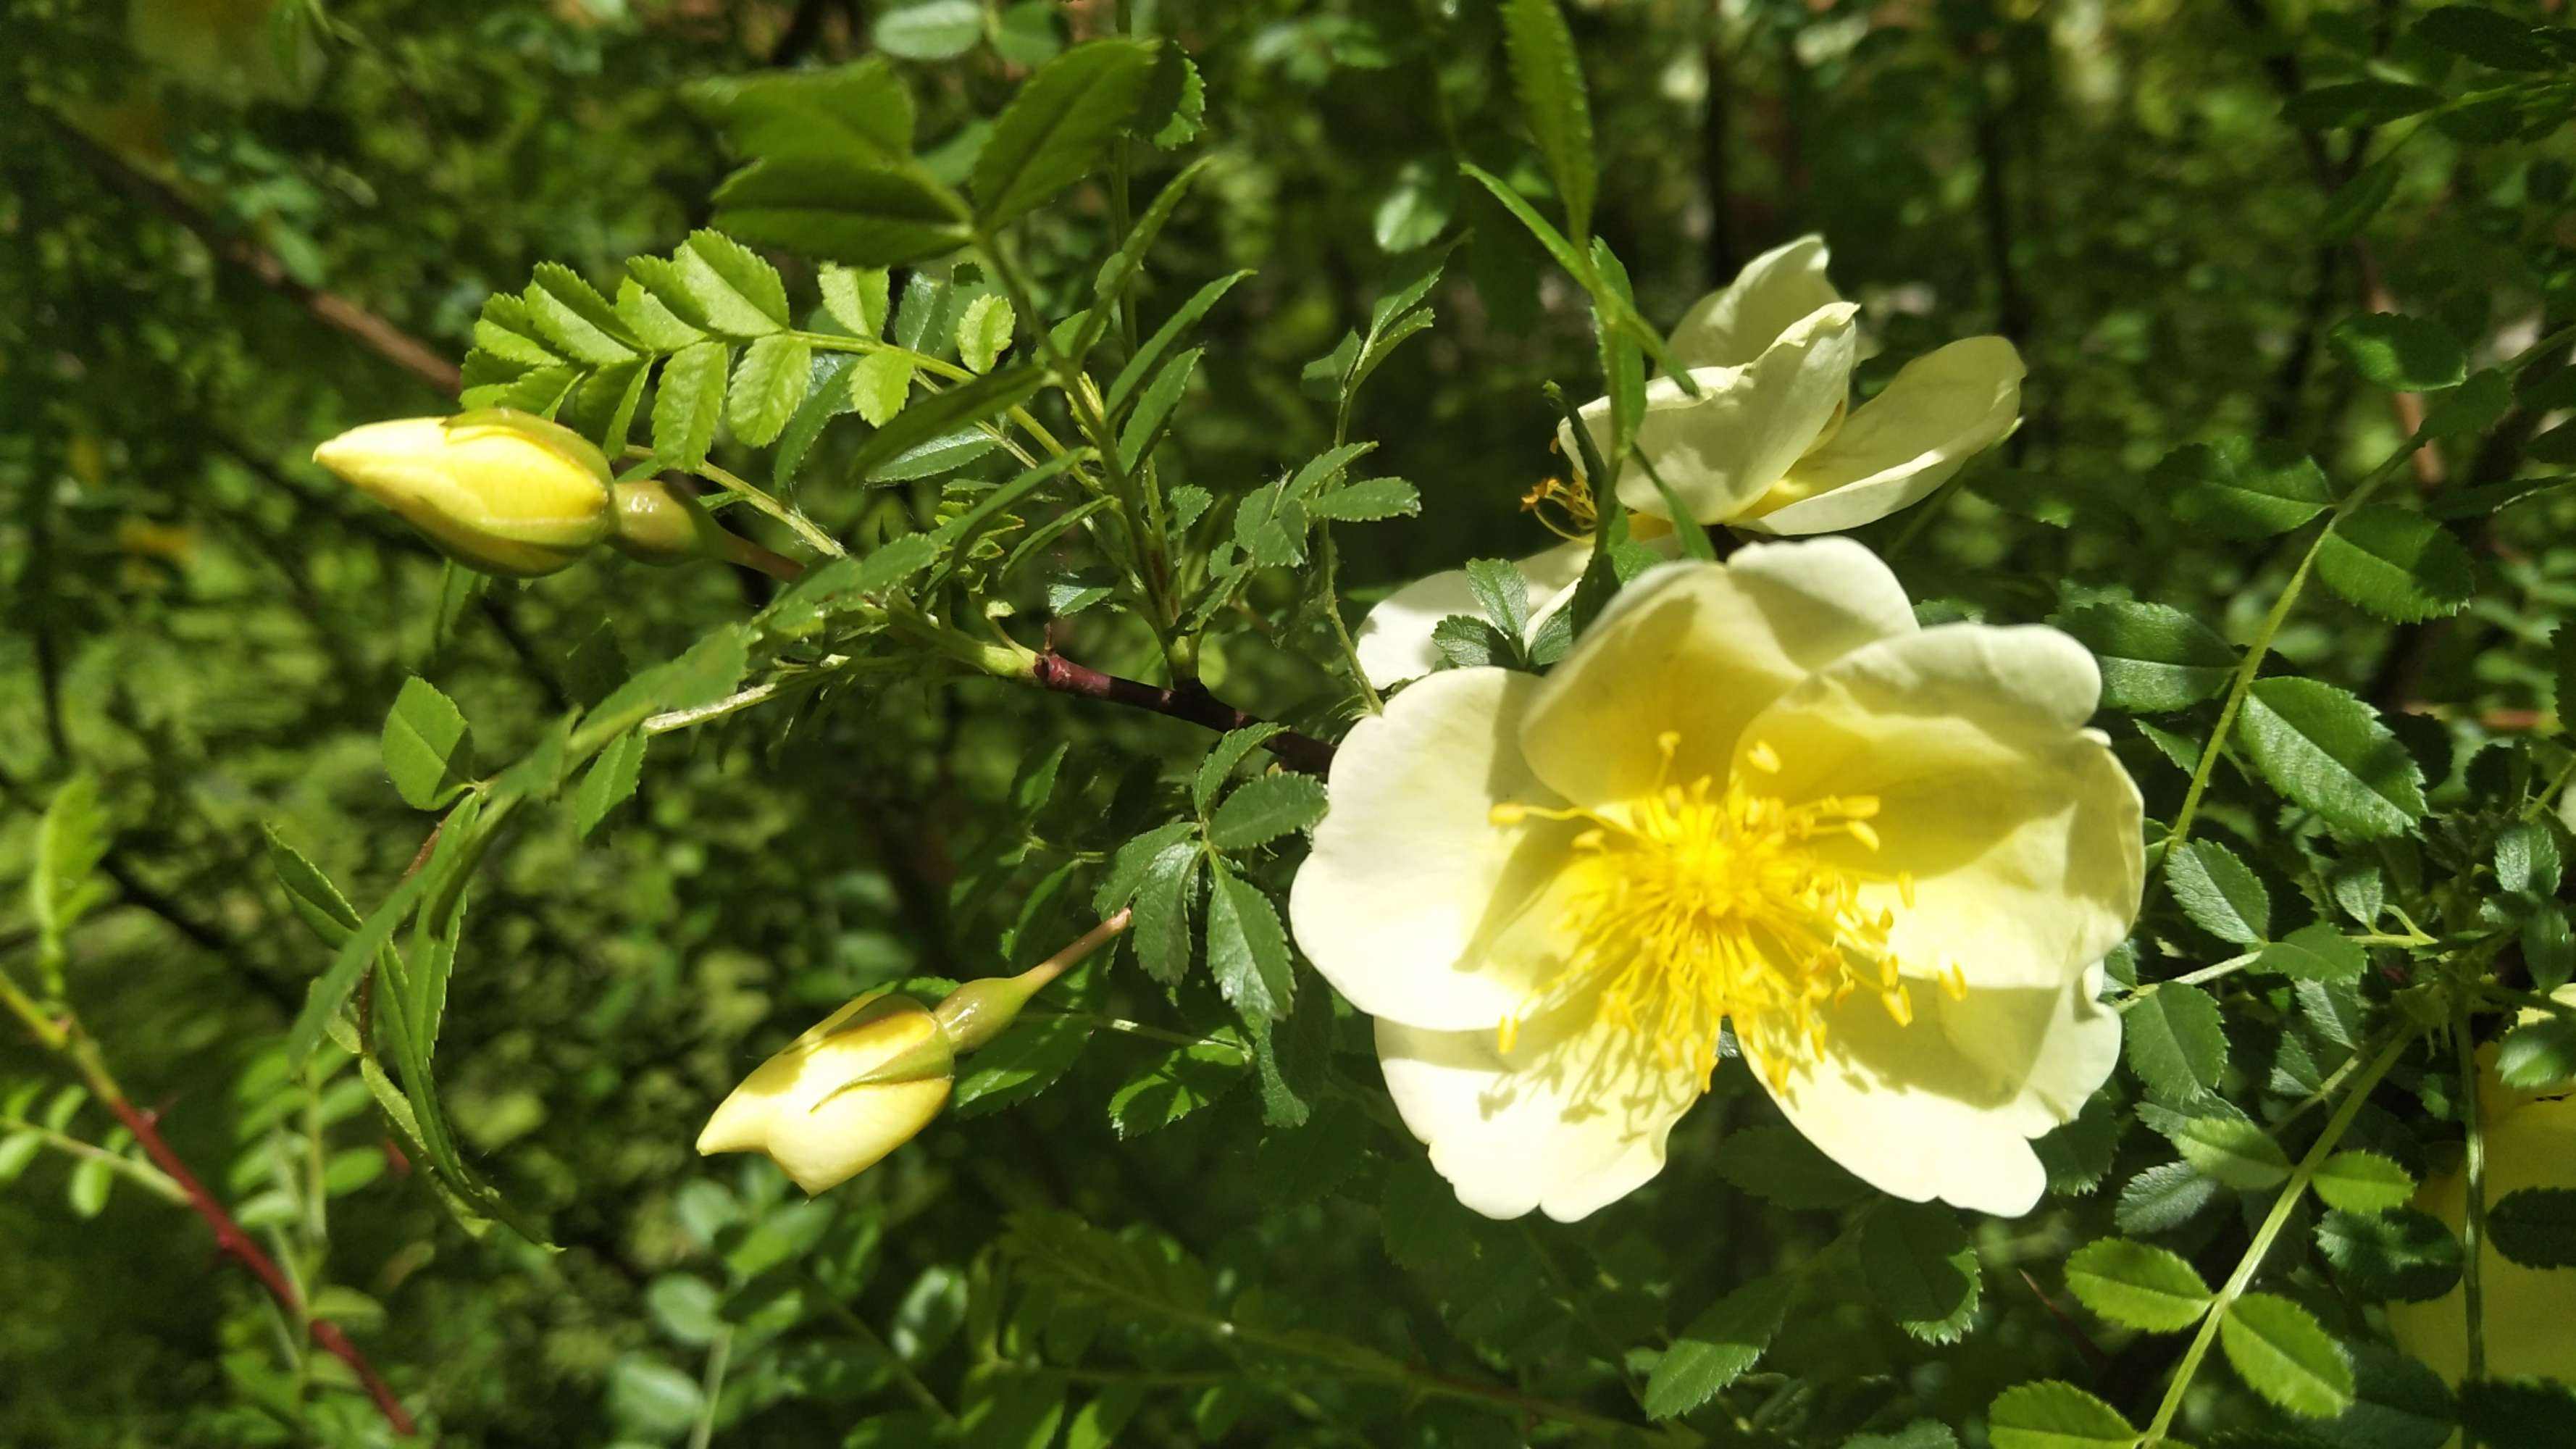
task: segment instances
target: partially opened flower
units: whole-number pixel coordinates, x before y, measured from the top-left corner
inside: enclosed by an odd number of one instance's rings
[[[1987,335],[1948,344],[1904,366],[1876,397],[1850,408],[1850,375],[1862,354],[1856,305],[1841,300],[1824,274],[1828,254],[1821,237],[1808,236],[1755,258],[1731,284],[1690,308],[1667,343],[1697,391],[1666,375],[1648,385],[1636,446],[1654,472],[1632,464],[1619,471],[1618,496],[1643,538],[1666,533],[1667,505],[1653,478],[1660,477],[1696,521],[1758,534],[1803,535],[1859,528],[1927,496],[1976,454],[2008,435],[2017,420],[2023,365],[2009,340]],[[1463,573],[1445,573],[1400,589],[1374,608],[1354,639],[1364,674],[1380,687],[1427,673],[1441,661],[1430,631],[1447,614],[1476,612]],[[1587,489],[1543,485],[1532,501],[1571,504],[1549,521],[1568,541],[1519,562],[1534,601],[1559,602],[1579,577],[1591,547]],[[1610,402],[1604,397],[1579,410],[1596,452],[1610,452]],[[1569,427],[1560,426],[1559,444],[1571,462],[1581,456]]]
[[[2491,1234],[2480,1256],[2486,1374],[2492,1378],[2540,1376],[2576,1386],[2576,1317],[2568,1312],[2572,1279],[2566,1270],[2523,1266],[2498,1253]],[[2480,1102],[2484,1133],[2486,1205],[2490,1212],[2508,1194],[2525,1189],[2576,1190],[2576,1096],[2564,1091],[2538,1093],[2506,1087],[2495,1070],[2496,1045],[2480,1049]],[[2456,1387],[2467,1373],[2465,1289],[2456,1283],[2446,1295],[2430,1301],[2388,1304],[2389,1327],[2398,1344]],[[2426,1179],[2412,1205],[2443,1221],[2457,1236],[2463,1229],[2468,1192],[2464,1168]],[[2557,999],[2576,1006],[2576,987],[2561,987]]]
[[[1329,781],[1331,807],[1291,893],[1295,937],[1329,981],[1372,1017],[1387,1084],[1404,1118],[1466,1205],[1493,1216],[1583,1217],[1655,1176],[1673,1123],[1709,1085],[1725,1029],[1794,1126],[1846,1168],[1888,1193],[2013,1215],[2029,1210],[2045,1182],[2030,1140],[2071,1119],[2113,1068],[2120,1021],[2097,1001],[2101,960],[2133,923],[2142,881],[2139,795],[2088,720],[2100,688],[2092,657],[2054,629],[1958,624],[1918,630],[1902,588],[1873,553],[1844,539],[1747,546],[1726,563],[1663,564],[1630,584],[1548,678],[1486,667],[1442,672],[1408,688],[1340,745]]]
[[[1009,1028],[1034,995],[1127,927],[1131,913],[1122,910],[1052,956],[1015,975],[965,981],[933,1007],[882,990],[857,997],[795,1039],[752,1072],[715,1110],[695,1145],[701,1154],[754,1151],[767,1154],[809,1194],[822,1192],[859,1174],[911,1139],[936,1117],[949,1099],[958,1057],[987,1046]]]
[[[819,1193],[866,1170],[919,1132],[943,1110],[952,1086],[953,1050],[932,1010],[907,997],[875,993],[851,1001],[764,1062],[720,1104],[697,1140],[700,1154],[746,1151],[766,1152],[807,1193]]]

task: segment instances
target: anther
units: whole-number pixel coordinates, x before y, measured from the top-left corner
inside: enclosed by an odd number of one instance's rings
[[[1503,803],[1492,806],[1489,812],[1489,823],[1498,827],[1519,825],[1526,820],[1528,813],[1527,806],[1515,803]]]
[[[1769,774],[1778,774],[1783,768],[1781,758],[1769,743],[1765,741],[1753,743],[1746,752],[1746,761],[1758,769]]]

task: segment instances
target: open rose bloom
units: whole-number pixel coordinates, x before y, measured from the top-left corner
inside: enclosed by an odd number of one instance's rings
[[[1584,1217],[1655,1176],[1673,1124],[1708,1086],[1725,1028],[1794,1126],[1846,1168],[1886,1193],[2014,1216],[2032,1208],[2045,1182],[2030,1141],[2072,1118],[2115,1065],[2120,1020],[2098,1001],[2101,960],[2133,923],[2143,882],[2139,794],[2088,721],[2100,688],[2092,657],[2054,629],[1956,624],[1920,630],[1898,581],[1858,543],[1833,539],[1747,546],[1726,563],[1667,563],[1634,580],[1547,678],[1489,667],[1439,672],[1404,690],[1341,745],[1330,778],[1331,806],[1291,895],[1296,939],[1330,982],[1375,1019],[1384,1077],[1405,1121],[1466,1205],[1492,1216]]]
[[[2024,366],[2009,340],[1989,335],[1951,343],[1907,364],[1868,403],[1851,407],[1851,373],[1863,355],[1856,305],[1843,301],[1824,274],[1829,254],[1821,237],[1809,236],[1757,257],[1729,286],[1699,301],[1674,329],[1667,346],[1697,388],[1695,394],[1669,375],[1649,383],[1636,446],[1698,523],[1766,535],[1807,535],[1856,529],[1927,497],[1974,456],[2007,436],[2017,422]],[[1479,612],[1463,571],[1435,574],[1397,591],[1374,608],[1354,638],[1362,669],[1380,687],[1428,673],[1441,662],[1430,632],[1444,616]],[[1568,541],[1518,562],[1541,621],[1569,596],[1591,553],[1589,494],[1581,485],[1541,490],[1564,517],[1549,519]],[[1646,469],[1632,465],[1619,472],[1618,496],[1640,541],[1668,539],[1667,505]],[[1579,410],[1598,452],[1611,450],[1609,402],[1605,397]],[[1570,462],[1581,457],[1569,430],[1560,428],[1560,445]]]

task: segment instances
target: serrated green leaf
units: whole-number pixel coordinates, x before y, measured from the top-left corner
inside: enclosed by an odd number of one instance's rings
[[[2439,6],[2416,21],[2413,34],[2420,40],[2494,69],[2521,72],[2544,72],[2567,64],[2564,58],[2553,60],[2551,48],[2535,27],[2502,11],[2463,4]]]
[[[1988,1432],[1992,1449],[2133,1449],[2139,1434],[2112,1406],[2063,1381],[2048,1380],[2018,1384],[2000,1393],[1988,1410]]]
[[[1124,424],[1118,444],[1122,470],[1132,474],[1157,443],[1186,390],[1201,359],[1203,349],[1194,348],[1173,358],[1138,395],[1135,408]]]
[[[2224,1185],[2242,1191],[2258,1191],[2279,1185],[2290,1175],[2290,1164],[2281,1146],[2257,1125],[2242,1118],[2211,1115],[2184,1118],[2165,1133],[2194,1169]]]
[[[273,825],[263,824],[271,864],[295,911],[327,946],[336,946],[361,924],[362,917],[326,874],[284,840]]]
[[[1204,758],[1194,774],[1192,787],[1193,807],[1204,814],[1215,801],[1219,789],[1241,762],[1268,740],[1284,732],[1284,726],[1265,723],[1227,731]]]
[[[471,733],[461,712],[440,690],[414,675],[403,684],[382,731],[382,755],[388,775],[401,797],[416,810],[437,809],[472,780]]]
[[[1285,1015],[1292,1001],[1294,984],[1286,937],[1274,908],[1262,890],[1232,873],[1221,861],[1211,862],[1212,876],[1205,944],[1210,970],[1227,1001],[1249,1022],[1267,1022]]]
[[[729,398],[728,422],[737,439],[748,446],[763,447],[776,439],[804,400],[813,362],[810,346],[801,338],[780,333],[761,338],[746,348],[734,375]]]
[[[1391,477],[1362,479],[1315,494],[1305,502],[1312,517],[1329,521],[1366,522],[1420,514],[1420,492],[1407,480]]]
[[[818,288],[826,312],[852,335],[870,339],[880,338],[890,315],[890,274],[885,268],[853,268],[827,264],[819,271]]]
[[[2220,939],[2242,945],[2259,945],[2269,937],[2269,894],[2251,870],[2231,852],[2214,841],[2191,841],[2169,854],[2166,864],[2166,878],[2179,904],[2194,922]]]
[[[2263,1397],[2288,1412],[2311,1418],[2328,1418],[2342,1413],[2353,1402],[2354,1380],[2347,1354],[2304,1307],[2276,1294],[2246,1293],[2229,1307],[2219,1329],[2222,1348],[2240,1376]]]
[[[2228,1051],[2218,1004],[2204,991],[2196,987],[2167,981],[2141,993],[2123,1016],[2126,1057],[2135,1075],[2150,1089],[2176,1101],[2188,1101],[2216,1089],[2226,1067]]]
[[[2357,980],[2367,965],[2366,951],[2329,924],[2321,921],[2302,928],[2282,940],[2265,945],[2248,969],[2308,981],[2347,982]]]
[[[632,360],[636,355],[635,341],[609,301],[567,267],[555,262],[540,262],[533,270],[533,280],[522,296],[530,322],[561,354],[587,366],[608,366]]]
[[[2382,505],[2370,505],[2338,519],[2321,540],[2315,564],[2318,575],[2344,599],[2384,619],[2404,623],[2453,614],[2468,603],[2476,591],[2469,552],[2454,535],[2424,515]]]
[[[734,174],[714,194],[716,224],[727,231],[821,259],[865,267],[893,267],[940,257],[970,240],[965,204],[952,191],[912,166],[878,166],[833,156],[790,156],[763,161]]]
[[[2459,1281],[2463,1256],[2460,1242],[2440,1220],[2408,1207],[2370,1215],[2330,1212],[2321,1219],[2316,1230],[2316,1245],[2350,1290],[2365,1298],[2416,1301],[2441,1298]]]
[[[2155,476],[2173,490],[2173,509],[2183,520],[2232,538],[2259,540],[2312,520],[2333,501],[2324,476],[2312,459],[2283,443],[2231,437],[2177,449],[2158,465]]]
[[[2102,705],[2130,713],[2160,713],[2183,709],[2221,693],[2237,663],[2237,650],[2189,614],[2161,604],[2109,601],[2072,610],[2059,621],[2060,627],[2095,654],[2102,674]]]
[[[2183,1257],[2164,1249],[2123,1239],[2102,1239],[2088,1245],[2070,1258],[2064,1271],[2068,1287],[2087,1308],[2105,1320],[2124,1327],[2153,1332],[2179,1332],[2200,1321],[2213,1296],[2198,1272]]]
[[[975,428],[1023,403],[1044,384],[1045,370],[1034,364],[1022,362],[911,401],[900,414],[867,439],[851,460],[852,475],[862,479],[894,479],[903,475],[888,466],[911,451]]]
[[[653,408],[653,447],[658,464],[682,471],[695,471],[705,463],[724,405],[731,349],[722,342],[710,340],[681,349],[664,363]]]
[[[1567,214],[1569,233],[1579,240],[1588,236],[1596,186],[1592,128],[1584,81],[1572,39],[1555,0],[1505,0],[1503,16],[1509,61],[1522,114],[1537,143]]]
[[[1112,1094],[1106,1111],[1118,1137],[1130,1138],[1168,1126],[1214,1101],[1245,1078],[1250,1058],[1240,1046],[1210,1040],[1172,1049],[1153,1058],[1128,1077]]]
[[[1067,50],[1034,73],[998,117],[973,170],[977,223],[989,233],[1033,209],[1096,168],[1109,142],[1136,113],[1154,69],[1157,47],[1155,42],[1116,38],[1091,41]]]
[[[83,770],[72,775],[53,794],[38,824],[34,863],[27,884],[28,907],[37,927],[41,953],[49,971],[58,971],[63,952],[63,939],[73,925],[103,898],[104,887],[92,876],[108,849],[107,818],[98,803],[98,777]],[[397,776],[397,789],[403,788],[403,777]]]
[[[1104,400],[1114,414],[1138,384],[1148,375],[1174,343],[1199,322],[1228,291],[1253,273],[1238,271],[1205,284],[1146,341],[1113,379]]]
[[[1009,300],[997,294],[985,293],[971,301],[957,327],[955,339],[959,357],[968,370],[978,373],[989,372],[998,358],[1011,344],[1016,318]]]
[[[923,0],[887,9],[878,15],[869,33],[876,48],[886,54],[910,60],[937,61],[953,59],[973,49],[984,37],[985,10],[976,0]]]
[[[1726,1388],[1754,1364],[1778,1332],[1798,1288],[1798,1276],[1784,1273],[1751,1280],[1700,1312],[1664,1352],[1648,1380],[1641,1404],[1650,1419],[1665,1420],[1690,1412]]]
[[[852,64],[706,80],[690,87],[690,99],[722,126],[735,150],[750,157],[808,153],[852,156],[888,163],[908,161],[913,153],[914,106],[898,74],[881,58],[871,57]],[[902,53],[880,44],[890,54]]]
[[[1219,850],[1238,851],[1263,845],[1283,835],[1310,828],[1324,816],[1326,805],[1324,783],[1311,775],[1282,773],[1257,777],[1236,788],[1215,811],[1209,823],[1209,843]]]
[[[2320,682],[2292,676],[2258,680],[2246,697],[2238,729],[2259,772],[2286,796],[2356,838],[2373,839],[2400,833],[2424,814],[2421,770],[2370,707],[2348,693]]]
[[[2403,1167],[2385,1155],[2365,1150],[2344,1150],[2329,1156],[2319,1167],[2312,1181],[2317,1194],[2334,1210],[2357,1214],[2379,1213],[2401,1206],[2413,1195],[2416,1183]]]
[[[1195,837],[1194,822],[1176,822],[1184,829],[1148,859],[1131,901],[1134,913],[1131,934],[1139,963],[1153,979],[1168,984],[1181,980],[1191,959],[1191,912],[1204,851]]]
[[[1913,1337],[1935,1343],[1952,1343],[1964,1335],[1981,1293],[1975,1248],[1951,1207],[1941,1203],[1913,1203],[1890,1199],[1879,1204],[1861,1224],[1858,1248],[1863,1275],[1877,1304]]]
[[[2392,391],[2430,391],[2460,385],[2467,376],[2465,352],[2439,323],[2399,314],[2375,313],[2345,319],[2331,330],[2328,340],[2335,351],[2367,381]]]
[[[908,354],[891,351],[868,353],[855,361],[845,375],[851,407],[873,427],[882,428],[903,410],[908,400],[916,365]]]
[[[2558,1092],[2576,1082],[2576,1020],[2553,1014],[2517,1026],[2500,1041],[2496,1063],[2499,1076],[2506,1086],[2525,1091]]]
[[[590,765],[575,795],[575,815],[578,835],[586,838],[617,806],[633,795],[640,781],[640,772],[648,741],[641,730],[624,733],[605,747]]]
[[[1141,887],[1151,863],[1171,846],[1189,839],[1199,827],[1195,820],[1176,820],[1135,836],[1124,843],[1112,858],[1110,870],[1097,887],[1093,897],[1093,910],[1104,917],[1129,904]]]

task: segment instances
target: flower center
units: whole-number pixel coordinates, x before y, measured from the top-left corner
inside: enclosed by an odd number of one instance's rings
[[[1523,1021],[1590,994],[1602,1019],[1621,1029],[1665,1068],[1690,1067],[1704,1086],[1719,1059],[1720,1023],[1729,1020],[1750,1063],[1779,1089],[1795,1065],[1820,1053],[1828,1032],[1827,1008],[1863,989],[1874,993],[1900,1025],[1912,1021],[1913,1001],[1888,938],[1896,920],[1893,908],[1863,909],[1859,887],[1885,878],[1829,862],[1818,846],[1838,835],[1876,852],[1876,796],[1827,796],[1791,805],[1766,788],[1782,767],[1777,753],[1759,741],[1745,754],[1751,770],[1676,785],[1667,779],[1680,736],[1667,732],[1657,740],[1666,764],[1652,793],[1609,812],[1500,804],[1490,813],[1494,825],[1510,827],[1535,817],[1590,823],[1575,841],[1574,883],[1558,925],[1576,942],[1563,967],[1500,1025],[1497,1045],[1508,1052]],[[1939,977],[1952,996],[1964,994],[1964,979],[1955,964]],[[1913,878],[1902,872],[1893,878],[1901,903],[1913,905]]]
[[[1521,499],[1521,509],[1536,516],[1544,526],[1566,540],[1588,540],[1599,524],[1593,498],[1577,469],[1574,481],[1552,476],[1543,479],[1528,490]]]

